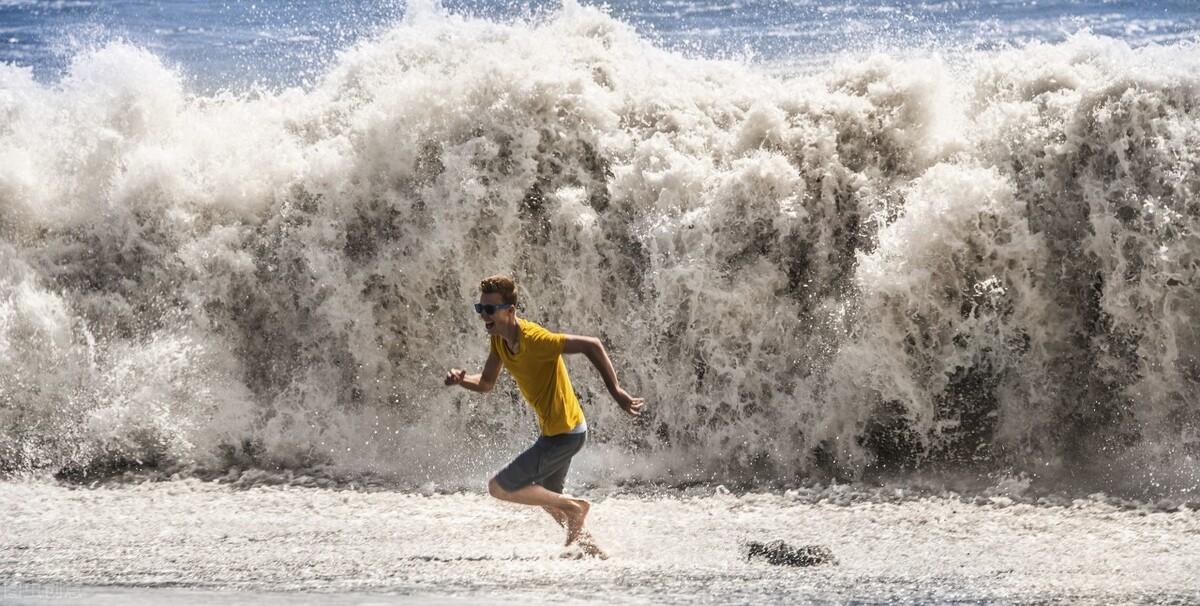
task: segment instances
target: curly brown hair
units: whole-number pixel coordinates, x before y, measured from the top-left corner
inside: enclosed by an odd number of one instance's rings
[[[514,281],[509,277],[502,275],[494,275],[483,279],[480,283],[480,289],[481,293],[497,293],[501,295],[505,303],[509,304],[516,305],[518,301],[518,296],[517,287]]]

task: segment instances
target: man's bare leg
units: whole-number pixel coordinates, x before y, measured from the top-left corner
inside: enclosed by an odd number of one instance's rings
[[[489,483],[489,492],[493,497],[510,502],[556,509],[564,516],[568,534],[566,545],[573,543],[581,534],[590,506],[588,502],[582,499],[578,499],[552,492],[537,484],[532,484],[511,492],[504,490],[493,478]]]

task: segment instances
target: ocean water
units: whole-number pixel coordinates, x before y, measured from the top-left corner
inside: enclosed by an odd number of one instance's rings
[[[572,472],[580,485],[727,483],[764,488],[931,473],[973,486],[1011,480],[1040,490],[1183,499],[1196,495],[1200,448],[1197,205],[1197,69],[1192,10],[1175,3],[677,4],[542,7],[8,2],[0,6],[10,54],[0,68],[0,362],[0,468],[84,480],[137,469],[217,477],[233,470],[319,469],[336,477],[374,476],[406,488],[475,486],[530,438],[532,418],[509,381],[487,398],[441,387],[443,368],[482,363],[487,347],[471,304],[479,276],[510,271],[524,287],[524,316],[561,331],[602,336],[627,387],[651,403],[646,417],[632,424],[613,406],[590,367],[570,365],[594,435],[590,452]]]
[[[696,57],[733,58],[790,72],[811,71],[837,58],[873,53],[953,55],[974,50],[993,50],[1039,42],[1061,42],[1079,31],[1119,39],[1136,46],[1193,42],[1200,27],[1200,7],[1183,0],[1141,2],[1108,0],[867,1],[759,0],[675,1],[620,0],[595,4],[657,46]],[[178,70],[193,89],[210,91],[233,87],[301,85],[315,81],[334,63],[338,52],[390,29],[407,14],[438,10],[500,22],[551,18],[562,5],[556,1],[451,0],[440,4],[358,0],[197,2],[181,0],[147,2],[71,0],[7,0],[0,4],[0,62],[32,67],[41,81],[59,80],[75,57],[105,44],[121,40],[148,51]]]
[[[0,504],[0,602],[230,601],[315,590],[343,602],[497,599],[527,602],[569,580],[564,599],[626,602],[991,603],[1195,603],[1200,459],[1200,100],[1199,6],[1188,2],[616,2],[612,3],[114,2],[0,0]],[[441,386],[445,368],[482,365],[488,345],[473,304],[482,275],[512,273],[523,288],[521,315],[558,331],[602,337],[626,389],[648,401],[645,417],[630,422],[582,358],[567,361],[592,432],[566,486],[596,502],[590,524],[612,559],[577,561],[547,519],[484,498],[485,480],[532,440],[535,419],[507,378],[487,397]],[[777,539],[830,546],[841,564],[808,572],[745,560],[744,541]]]

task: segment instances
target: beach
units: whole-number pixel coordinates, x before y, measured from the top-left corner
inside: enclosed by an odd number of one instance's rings
[[[1100,496],[1048,505],[997,497],[967,500],[957,495],[884,497],[845,487],[737,495],[720,488],[647,495],[597,495],[588,525],[610,558],[597,561],[561,544],[564,535],[545,514],[500,503],[481,494],[417,494],[378,490],[323,489],[284,485],[245,488],[189,479],[90,489],[34,482],[0,483],[0,503],[7,525],[0,537],[0,581],[6,602],[79,603],[178,600],[232,603],[250,597],[316,603],[467,601],[508,602],[556,600],[578,603],[1069,603],[1073,604],[1194,603],[1200,599],[1200,511],[1184,507],[1171,511],[1111,502]],[[820,544],[831,548],[838,563],[804,568],[772,565],[745,555],[744,542],[780,539],[792,545]]]

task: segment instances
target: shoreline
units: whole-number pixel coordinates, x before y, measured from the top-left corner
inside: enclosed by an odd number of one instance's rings
[[[1195,487],[1188,490],[1138,495],[1126,490],[1107,491],[1101,486],[1069,483],[1052,478],[1033,479],[1000,473],[978,474],[969,472],[921,473],[912,472],[852,481],[811,481],[757,485],[711,480],[693,480],[674,483],[652,482],[623,482],[602,487],[589,484],[580,485],[574,478],[565,488],[589,499],[615,497],[665,499],[717,496],[774,495],[793,502],[846,505],[863,502],[901,503],[931,499],[956,500],[964,504],[1009,506],[1017,504],[1050,507],[1072,507],[1084,504],[1097,504],[1123,510],[1136,510],[1152,513],[1170,513],[1187,510],[1200,511],[1200,494]],[[432,481],[421,484],[405,483],[385,474],[348,471],[332,467],[315,467],[296,469],[235,466],[217,469],[183,466],[149,467],[91,475],[28,472],[0,479],[0,483],[50,485],[69,490],[118,490],[141,486],[179,482],[204,484],[235,490],[262,488],[287,488],[325,490],[337,492],[417,494],[428,497],[486,493],[483,475],[478,482],[465,484],[460,480],[440,485]]]
[[[894,503],[874,501],[806,503],[798,495],[714,493],[708,496],[648,497],[589,495],[594,505],[588,525],[611,559],[594,561],[561,546],[560,532],[546,515],[470,493],[453,495],[342,491],[292,486],[233,487],[193,479],[82,490],[44,483],[0,483],[0,506],[10,523],[0,541],[0,592],[19,587],[79,588],[81,603],[101,601],[106,590],[133,601],[169,599],[171,592],[234,592],[234,596],[282,593],[301,600],[395,601],[475,599],[527,601],[529,595],[586,602],[653,603],[880,602],[924,603],[1037,601],[1100,604],[1119,602],[1187,602],[1200,600],[1200,511],[1189,509],[1155,513],[1082,500],[1068,507],[996,502],[976,504],[948,498],[928,498]],[[772,539],[829,546],[840,564],[794,569],[745,558],[745,542]],[[33,603],[73,603],[53,596]]]

